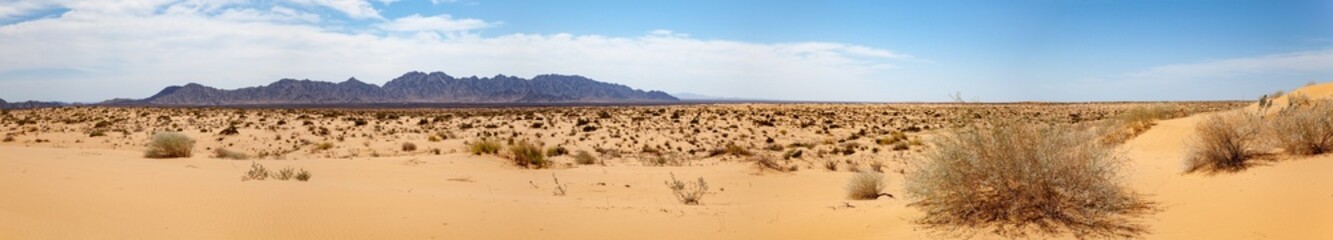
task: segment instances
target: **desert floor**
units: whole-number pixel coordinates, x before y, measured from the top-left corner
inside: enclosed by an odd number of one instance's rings
[[[753,104],[537,109],[354,110],[70,108],[8,111],[0,131],[11,139],[0,144],[0,239],[774,239],[931,239],[955,237],[914,226],[912,220],[921,214],[900,193],[904,171],[934,137],[965,121],[1003,115],[1051,124],[1112,121],[1117,114],[1146,104],[1026,104]],[[1141,219],[1151,227],[1146,239],[1333,239],[1333,155],[1275,161],[1237,173],[1182,174],[1182,164],[1195,123],[1212,112],[1240,108],[1249,103],[1171,103],[1184,117],[1162,121],[1118,147],[1128,160],[1125,183],[1163,206],[1161,211]],[[552,157],[555,164],[545,170],[516,167],[504,151],[497,155],[473,155],[465,144],[482,139],[525,142],[594,153],[600,163],[580,166],[568,155]],[[144,158],[144,144],[155,131],[181,131],[197,141],[193,157],[165,159]],[[899,197],[849,201],[844,187],[856,171],[884,171],[888,186],[884,191]],[[679,203],[664,183],[673,176],[682,180],[705,179],[711,189],[698,206]],[[241,180],[253,163],[273,169],[292,167],[312,172],[310,181]],[[220,159],[211,155],[219,147],[250,154],[247,160]],[[783,171],[757,166],[764,157],[779,164]],[[747,154],[717,153],[728,145],[747,150]],[[224,135],[222,129],[233,126],[240,133]],[[413,143],[415,150],[402,149],[403,143]],[[982,233],[973,238],[996,238]]]

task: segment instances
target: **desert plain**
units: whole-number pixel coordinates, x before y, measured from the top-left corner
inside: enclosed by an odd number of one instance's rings
[[[1052,126],[1107,126],[1117,154],[1125,159],[1118,182],[1157,204],[1157,210],[1133,219],[1148,227],[1137,239],[1333,239],[1333,155],[1295,156],[1278,151],[1253,166],[1234,172],[1188,173],[1185,164],[1198,125],[1210,116],[1234,112],[1272,113],[1254,101],[1215,102],[846,104],[842,103],[730,103],[635,106],[463,108],[428,109],[63,107],[4,111],[0,124],[0,239],[905,239],[1004,239],[985,230],[961,235],[915,223],[924,214],[903,191],[905,178],[934,146],[935,139],[962,127],[995,118]],[[187,157],[147,157],[148,145],[159,132],[176,132],[193,142]],[[849,182],[863,172],[883,176],[882,194],[871,200],[849,198]],[[1136,128],[1120,128],[1130,112],[1154,108],[1166,115]],[[1333,96],[1333,85],[1323,84],[1292,91],[1317,100]],[[687,203],[671,188],[673,178],[692,190],[702,181],[708,186]],[[259,165],[276,175],[283,169],[307,173],[303,181],[291,176],[256,178],[252,174]],[[539,162],[514,149],[525,146],[541,157]],[[1035,235],[1026,238],[1075,238],[1071,235]],[[1287,98],[1275,98],[1271,105],[1286,106]]]

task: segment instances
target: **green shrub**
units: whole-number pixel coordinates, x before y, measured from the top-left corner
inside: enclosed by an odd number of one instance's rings
[[[176,158],[191,157],[192,151],[194,145],[194,141],[188,137],[182,134],[173,132],[161,132],[154,135],[145,153],[145,157],[154,158]]]
[[[532,168],[543,168],[549,166],[550,162],[546,160],[545,156],[540,146],[539,147],[525,141],[517,143],[509,148],[510,152],[513,156],[513,160],[517,165]]]
[[[1152,212],[1155,205],[1120,185],[1119,169],[1124,159],[1114,152],[1113,147],[1098,140],[1101,134],[1087,130],[1076,130],[1067,126],[1051,126],[1007,120],[990,120],[990,124],[969,126],[933,139],[933,145],[910,174],[906,175],[905,190],[910,199],[917,200],[909,205],[921,209],[926,214],[915,221],[932,229],[953,232],[968,232],[987,230],[1004,237],[1017,238],[1033,233],[1056,235],[1071,233],[1079,238],[1096,237],[1132,237],[1146,232],[1146,226],[1134,222],[1132,217]]]
[[[471,142],[469,145],[470,152],[475,155],[490,154],[495,154],[499,152],[501,147],[500,143],[492,140],[483,139],[477,141]]]

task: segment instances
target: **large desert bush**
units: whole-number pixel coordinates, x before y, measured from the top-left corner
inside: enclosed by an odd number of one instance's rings
[[[1263,153],[1260,138],[1262,123],[1258,116],[1242,112],[1226,112],[1207,117],[1197,124],[1195,131],[1196,135],[1189,147],[1189,154],[1185,162],[1187,172],[1205,171],[1209,172],[1224,171],[1235,171],[1240,170],[1248,166],[1248,161]]]
[[[154,158],[172,158],[191,157],[192,151],[194,145],[194,141],[188,137],[182,134],[173,132],[161,132],[154,135],[151,140],[145,153],[145,157]]]
[[[915,222],[943,232],[966,234],[987,230],[1005,237],[1022,237],[1034,233],[1049,235],[1072,234],[1076,237],[1132,237],[1146,232],[1146,227],[1134,221],[1137,216],[1152,212],[1154,204],[1121,186],[1119,170],[1124,160],[1111,146],[1099,140],[1101,133],[1090,130],[1079,130],[1066,126],[1052,126],[1003,120],[990,120],[989,124],[974,125],[933,139],[934,144],[906,178],[905,191],[914,202],[910,204],[927,213]]]
[[[1271,119],[1269,130],[1269,138],[1278,146],[1283,148],[1289,153],[1299,155],[1317,155],[1333,151],[1333,100],[1325,100],[1314,103],[1312,106],[1289,109],[1279,113]]]

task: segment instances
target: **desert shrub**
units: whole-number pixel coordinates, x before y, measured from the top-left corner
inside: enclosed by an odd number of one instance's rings
[[[1186,160],[1186,172],[1205,171],[1236,171],[1245,168],[1248,160],[1262,153],[1259,139],[1261,132],[1261,123],[1258,117],[1250,114],[1239,112],[1229,112],[1211,116],[1198,123],[1195,130],[1196,135],[1189,147],[1189,154]]]
[[[312,174],[306,170],[302,169],[300,169],[294,177],[296,180],[301,181],[308,181],[312,176]]]
[[[272,174],[271,177],[278,180],[288,180],[292,178],[296,175],[296,170],[291,167],[287,167],[280,170],[275,174]]]
[[[1333,100],[1326,100],[1317,103],[1308,108],[1301,108],[1284,111],[1272,118],[1268,128],[1270,137],[1278,146],[1293,154],[1300,155],[1317,155],[1333,151]]]
[[[243,160],[248,159],[248,155],[242,152],[234,151],[224,148],[218,148],[214,150],[214,157],[217,158],[229,159],[238,160]]]
[[[520,166],[532,168],[543,168],[551,164],[546,159],[541,147],[535,145],[525,141],[517,143],[509,148],[510,152],[512,155],[514,163]]]
[[[145,153],[145,157],[154,158],[173,158],[190,157],[194,145],[194,141],[188,137],[182,134],[173,132],[161,132],[154,135]]]
[[[97,137],[106,136],[105,130],[98,129],[90,132],[89,137]]]
[[[665,182],[668,187],[672,190],[674,195],[681,203],[689,205],[698,205],[703,196],[708,192],[708,185],[702,177],[698,178],[696,182],[683,182],[676,179],[673,173],[671,175],[671,179]]]
[[[469,143],[469,151],[475,155],[490,154],[494,154],[498,153],[501,147],[500,143],[492,140],[482,139]]]
[[[933,139],[933,147],[923,155],[922,161],[906,176],[905,191],[914,202],[909,205],[923,210],[926,214],[915,222],[943,232],[971,233],[985,229],[1005,237],[1018,238],[1034,232],[1051,235],[1071,233],[1077,237],[1132,237],[1146,232],[1146,227],[1133,221],[1136,216],[1152,212],[1155,206],[1119,184],[1119,167],[1124,161],[1112,146],[1097,140],[1101,134],[1090,130],[1076,130],[1070,127],[1024,123],[1011,120],[988,120],[990,124],[972,125]]]
[[[294,179],[300,181],[308,181],[311,177],[311,173],[303,169],[296,169],[289,166],[275,172],[269,170],[262,165],[252,162],[251,169],[242,177],[242,181],[275,179],[278,180],[290,180]]]
[[[883,175],[879,173],[870,171],[864,171],[856,174],[851,178],[847,186],[848,198],[856,200],[871,200],[876,199],[882,195],[887,195],[886,193],[882,193],[882,191],[885,186],[883,179]]]
[[[401,149],[402,151],[406,152],[410,152],[418,150],[417,149],[417,147],[414,143],[406,142],[402,144]]]
[[[574,156],[575,162],[579,164],[586,165],[593,164],[597,163],[597,159],[589,152],[584,150],[579,150]]]
[[[552,157],[565,155],[569,153],[568,149],[563,147],[564,146],[558,146],[547,149],[546,155]]]
[[[315,152],[316,151],[322,151],[332,149],[334,146],[334,144],[330,142],[323,142],[318,144],[314,147]]]
[[[224,135],[235,135],[239,134],[239,132],[234,124],[220,131],[219,134]]]
[[[252,162],[251,168],[242,179],[242,181],[253,180],[264,180],[269,177],[270,173],[265,167],[257,163]]]

